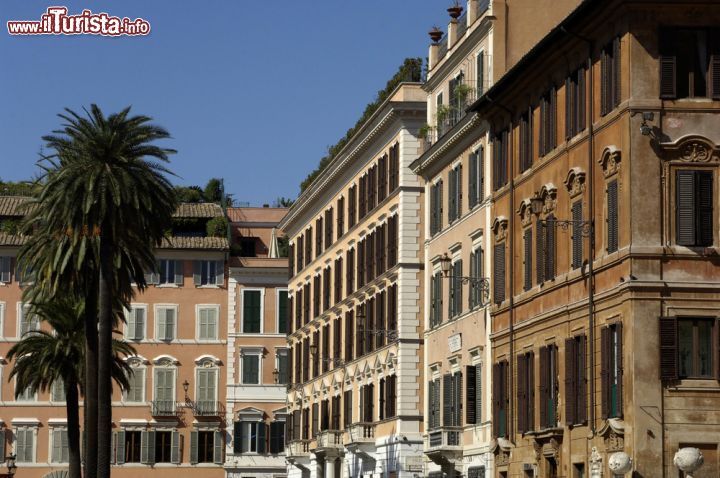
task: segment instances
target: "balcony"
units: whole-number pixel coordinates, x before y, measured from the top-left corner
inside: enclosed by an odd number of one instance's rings
[[[305,458],[309,458],[310,454],[310,440],[294,440],[287,444],[285,451],[286,451],[286,456],[291,463],[299,459]]]
[[[151,413],[152,417],[163,418],[178,418],[181,413],[181,404],[177,402],[173,401],[161,400],[156,400],[151,402]]]
[[[347,449],[354,453],[364,455],[370,459],[375,451],[375,426],[373,423],[361,422],[359,423],[354,423],[347,428],[348,437],[348,441],[345,445]]]
[[[428,432],[425,445],[425,453],[434,463],[443,464],[453,463],[462,457],[462,428],[446,426]]]
[[[324,453],[342,450],[343,444],[343,432],[336,430],[324,430],[319,432],[316,439],[317,445],[314,453]]]
[[[222,402],[212,401],[199,401],[194,404],[193,409],[194,416],[198,418],[220,418],[224,417],[225,413],[225,407]]]

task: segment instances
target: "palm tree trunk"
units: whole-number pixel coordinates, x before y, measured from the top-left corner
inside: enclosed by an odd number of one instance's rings
[[[68,478],[81,478],[81,462],[80,439],[79,408],[79,397],[77,379],[69,380],[65,383],[67,426],[69,457],[69,473]]]
[[[112,336],[113,324],[111,295],[112,267],[112,250],[107,239],[106,231],[102,231],[100,255],[99,301],[98,353],[99,357],[98,364],[98,430],[97,445],[98,449],[97,478],[109,478],[111,471],[111,439],[112,409],[111,405],[112,385],[111,372],[113,356],[112,345]]]
[[[85,348],[84,426],[85,434],[84,454],[85,458],[85,478],[97,478],[98,451],[97,442],[98,432],[98,331],[97,308],[97,287],[92,287],[87,291],[84,315]],[[95,284],[94,277],[90,283]]]

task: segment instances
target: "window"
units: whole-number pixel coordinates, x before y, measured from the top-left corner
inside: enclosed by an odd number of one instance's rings
[[[39,330],[40,326],[40,321],[39,317],[35,314],[30,312],[30,304],[19,304],[18,310],[19,318],[19,329],[18,338],[28,332],[35,331]]]
[[[285,384],[289,383],[288,374],[289,370],[288,368],[289,362],[288,349],[279,349],[276,353],[278,376],[278,384]]]
[[[493,140],[493,190],[498,190],[507,184],[508,178],[508,161],[509,131],[506,129],[496,134]]]
[[[440,324],[442,320],[442,305],[443,301],[442,284],[442,272],[437,270],[431,279],[431,289],[430,294],[431,298],[430,321],[430,328]]]
[[[171,260],[163,259],[159,261],[159,283],[164,285],[169,284],[183,285],[183,261],[179,260]]]
[[[604,47],[600,55],[600,114],[604,116],[616,108],[620,103],[620,39],[616,38]]]
[[[520,172],[524,172],[532,167],[534,149],[533,151],[533,110],[531,106],[520,118],[519,127],[519,146]]]
[[[16,396],[15,400],[18,401],[27,402],[32,401],[36,401],[36,394],[29,387],[22,390],[21,391],[17,390],[17,382],[16,385]]]
[[[586,337],[583,335],[566,339],[565,344],[565,421],[567,425],[582,424],[586,423],[587,419],[586,346]]]
[[[477,248],[472,251],[470,255],[470,277],[477,279],[481,279],[483,276],[483,252],[481,248]],[[484,297],[483,296],[483,292],[479,283],[471,282],[469,288],[469,308],[472,309],[483,304]]]
[[[147,307],[145,306],[132,305],[129,311],[126,312],[125,338],[129,340],[141,340],[145,338],[145,328],[147,311]]]
[[[430,207],[430,234],[434,235],[442,230],[442,216],[443,212],[442,201],[442,193],[443,187],[442,180],[439,180],[431,186],[430,199],[431,202]]]
[[[345,210],[344,212],[345,204],[345,199],[341,197],[337,201],[337,206],[336,229],[336,238],[339,239],[343,236],[344,232],[345,222]]]
[[[239,421],[234,423],[234,453],[251,453],[264,454],[266,442],[266,424],[262,422]]]
[[[372,423],[375,421],[374,416],[374,402],[375,398],[374,389],[374,384],[369,384],[360,386],[359,390],[360,394],[360,405],[361,421],[365,423]]]
[[[456,317],[462,313],[462,276],[463,272],[462,267],[462,260],[457,260],[451,264],[451,274],[449,296],[449,318]]]
[[[472,467],[468,469],[468,478],[486,478],[486,469],[483,465],[479,467]]]
[[[469,208],[471,209],[478,204],[479,204],[484,197],[484,151],[483,147],[481,147],[469,155],[469,178],[468,182],[469,190]]]
[[[334,279],[333,283],[334,291],[334,303],[336,304],[342,300],[342,296],[343,292],[342,283],[343,261],[342,257],[338,257],[334,262]]]
[[[480,51],[476,58],[476,71],[477,93],[478,98],[484,93],[485,89],[485,51]]]
[[[19,463],[35,463],[35,436],[36,428],[16,428],[14,431],[16,441],[15,446],[16,461]]]
[[[700,318],[686,319],[682,318],[677,320],[678,338],[679,366],[679,375],[683,378],[711,378],[713,366],[712,362],[713,358],[713,334],[712,334],[714,319],[698,319]]]
[[[61,378],[57,378],[51,383],[50,394],[50,400],[53,402],[66,402],[65,386],[63,381]]]
[[[544,156],[556,148],[557,135],[556,119],[557,117],[557,93],[554,86],[540,99],[540,117],[539,140],[539,152],[540,156]]]
[[[352,405],[353,391],[351,390],[346,390],[343,395],[343,423],[345,428],[349,427],[353,422],[353,409]]]
[[[148,432],[150,439],[154,434],[154,457],[149,457],[148,463],[180,463],[179,448],[179,432],[160,430]]]
[[[580,68],[566,78],[565,87],[565,135],[568,140],[580,133],[585,129],[586,119],[586,105],[585,97],[586,93],[585,86],[585,68]]]
[[[553,344],[540,348],[540,384],[539,388],[540,396],[540,425],[542,429],[553,428],[557,426],[558,408],[558,392],[559,388],[558,381],[557,352],[557,346]]]
[[[216,285],[220,286],[224,285],[224,261],[220,260],[216,261],[206,260],[197,260],[192,262],[194,267],[193,274],[193,278],[195,286]]]
[[[390,149],[389,162],[389,192],[391,193],[399,187],[400,160],[399,155],[399,143],[395,143]]]
[[[710,97],[720,100],[720,29],[714,28],[675,28],[662,30],[660,36],[660,97],[665,99]]]
[[[313,281],[313,317],[319,316],[321,312],[321,282],[322,278],[318,272],[318,275],[314,276]]]
[[[141,463],[141,449],[143,432],[139,431],[122,430],[117,432],[116,441],[116,461],[118,464],[129,463]]]
[[[156,339],[164,341],[170,341],[175,339],[175,329],[177,310],[175,306],[156,306]]]
[[[523,279],[523,289],[526,291],[530,290],[532,287],[532,228],[526,228],[523,233],[523,268],[524,274]]]
[[[316,219],[315,224],[315,229],[316,233],[315,240],[315,256],[316,258],[320,256],[324,250],[323,245],[323,218],[321,217]]]
[[[493,299],[496,304],[501,304],[505,299],[505,242],[494,245],[493,270],[494,275],[493,280]]]
[[[356,207],[357,187],[358,186],[354,185],[349,188],[348,193],[348,229],[353,227],[356,222],[356,215],[357,209]]]
[[[351,309],[345,313],[345,342],[344,346],[345,356],[345,362],[351,362],[354,358],[354,343],[353,339],[354,323],[354,313]]]
[[[240,237],[238,238],[240,245],[240,253],[242,257],[256,257],[256,249],[257,239],[254,237]]]
[[[11,279],[11,271],[12,257],[8,256],[0,256],[0,282],[5,283],[9,283]]]
[[[260,355],[244,354],[242,357],[242,384],[260,384],[259,368],[260,362]]]
[[[517,356],[517,426],[519,434],[534,430],[535,426],[534,387],[534,353],[530,351]]]
[[[245,289],[243,292],[243,333],[261,333],[261,325],[262,309],[261,300],[263,295],[261,290],[251,290]]]
[[[325,211],[325,217],[324,221],[325,233],[324,245],[325,249],[330,248],[333,243],[333,209],[331,208]]]
[[[222,457],[224,445],[222,438],[222,432],[215,430],[193,430],[191,433],[191,451],[190,464],[205,463],[214,463],[219,464],[223,463]]]
[[[462,426],[462,421],[461,411],[462,407],[462,372],[456,372],[452,374],[445,374],[443,377],[443,426]]]
[[[139,367],[133,367],[132,369],[133,373],[128,378],[128,380],[130,385],[129,390],[123,391],[123,401],[128,402],[144,402],[145,374],[145,368]]]
[[[288,333],[289,313],[288,290],[278,290],[277,293],[278,306],[277,307],[277,333],[284,334]]]
[[[392,375],[385,378],[380,379],[379,386],[380,384],[379,393],[379,419],[382,420],[392,418],[396,416],[396,389],[397,379],[396,375]]]
[[[508,361],[502,361],[493,365],[493,374],[492,385],[493,389],[492,398],[493,420],[492,424],[494,437],[507,437],[509,432],[508,427],[508,407],[509,403],[508,388]]]
[[[571,238],[572,242],[572,268],[577,269],[581,267],[583,263],[583,228],[582,224],[583,218],[583,209],[582,201],[576,201],[572,206],[571,211],[573,224],[572,229],[572,234]]]
[[[388,156],[389,155],[385,154],[378,159],[378,182],[377,195],[378,203],[382,202],[386,198],[388,194],[388,186],[387,182],[388,178],[387,176],[388,170]]]
[[[175,408],[175,400],[176,396],[175,389],[175,369],[169,368],[154,368],[154,409],[161,413],[174,412]]]
[[[711,246],[713,242],[714,219],[713,208],[713,187],[714,179],[712,171],[702,170],[676,170],[676,223],[675,228],[677,244],[687,246]]]
[[[618,417],[622,417],[622,384],[623,370],[622,359],[623,355],[622,338],[622,323],[618,322],[602,329],[601,330],[601,356],[602,404],[602,416],[605,418]],[[662,334],[661,336],[661,368],[665,358],[662,348]],[[673,357],[677,357],[676,353]]]
[[[218,369],[213,367],[209,368],[203,368],[197,369],[196,376],[196,400],[199,413],[206,412],[211,413],[217,411],[217,393]]]
[[[464,74],[462,71],[454,78],[449,81],[449,89],[448,87],[449,95],[450,119],[450,125],[454,125],[464,116],[465,100],[465,96],[458,94],[459,87],[464,84]]]
[[[51,458],[51,463],[69,463],[69,451],[67,429],[61,428],[56,428],[51,430],[52,441]]]
[[[331,267],[326,267],[323,271],[323,276],[322,299],[322,312],[330,308],[331,298]]]
[[[206,307],[205,305],[197,308],[198,319],[198,340],[216,340],[218,335],[218,317],[219,307],[217,306]]]
[[[619,235],[618,228],[618,184],[617,180],[613,180],[608,183],[606,192],[607,196],[607,252],[612,253],[618,250]]]
[[[431,429],[439,428],[441,423],[441,417],[440,413],[441,403],[440,397],[441,391],[441,386],[440,379],[436,379],[428,382],[428,428]]]
[[[270,425],[269,452],[272,454],[279,454],[284,453],[285,445],[285,435],[286,421],[272,421]]]
[[[481,363],[477,365],[470,365],[466,366],[467,383],[466,386],[466,401],[465,405],[466,411],[466,424],[482,424],[482,368]]]
[[[556,227],[554,215],[550,214],[543,222],[539,221],[536,224],[536,263],[537,283],[541,284],[546,281],[554,279],[556,272],[555,262],[556,252]]]
[[[448,215],[448,222],[450,223],[460,218],[462,214],[462,209],[461,205],[462,201],[462,165],[459,164],[449,171],[449,184],[448,207],[449,212]]]

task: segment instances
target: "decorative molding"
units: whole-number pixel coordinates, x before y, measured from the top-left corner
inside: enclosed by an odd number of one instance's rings
[[[582,194],[585,190],[585,185],[586,173],[582,169],[578,167],[574,167],[569,170],[564,183],[572,199]]]
[[[532,221],[532,217],[531,200],[530,198],[524,198],[520,203],[517,213],[520,217],[521,223],[523,227],[527,227],[531,225]]]
[[[698,135],[688,135],[678,139],[672,143],[661,143],[660,146],[664,153],[664,160],[696,163],[715,163],[720,162],[720,145],[717,145],[706,137]]]
[[[607,178],[611,177],[619,171],[621,159],[621,153],[616,146],[612,145],[605,148],[601,156],[598,160],[598,163],[602,166],[604,176]]]
[[[507,237],[508,221],[507,217],[501,216],[497,216],[493,221],[491,228],[493,232],[496,242],[501,242]]]
[[[217,365],[218,367],[222,363],[220,359],[212,355],[208,354],[204,354],[196,358],[194,361],[196,365],[201,366],[208,368],[212,367]]]
[[[169,355],[161,355],[156,357],[152,360],[153,364],[157,366],[167,366],[167,367],[180,365],[180,363],[177,359]]]
[[[538,194],[543,200],[543,214],[549,214],[555,211],[557,204],[557,189],[554,184],[548,183],[543,185]]]

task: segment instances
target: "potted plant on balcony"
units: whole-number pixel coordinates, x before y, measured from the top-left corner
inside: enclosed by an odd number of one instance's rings
[[[466,105],[466,101],[473,90],[471,86],[461,83],[454,87],[454,94],[457,99],[458,105]]]
[[[459,18],[462,13],[463,9],[464,8],[458,4],[460,3],[456,0],[452,6],[447,9],[448,12],[451,18],[455,19]]]
[[[434,127],[426,123],[419,129],[418,133],[418,137],[423,140],[427,140],[428,136],[434,131]]]
[[[443,31],[438,28],[437,26],[433,26],[433,27],[428,33],[433,43],[438,43],[441,39],[443,35]]]
[[[441,104],[437,105],[435,115],[438,126],[442,124],[446,120],[450,114],[451,110],[450,106]]]

